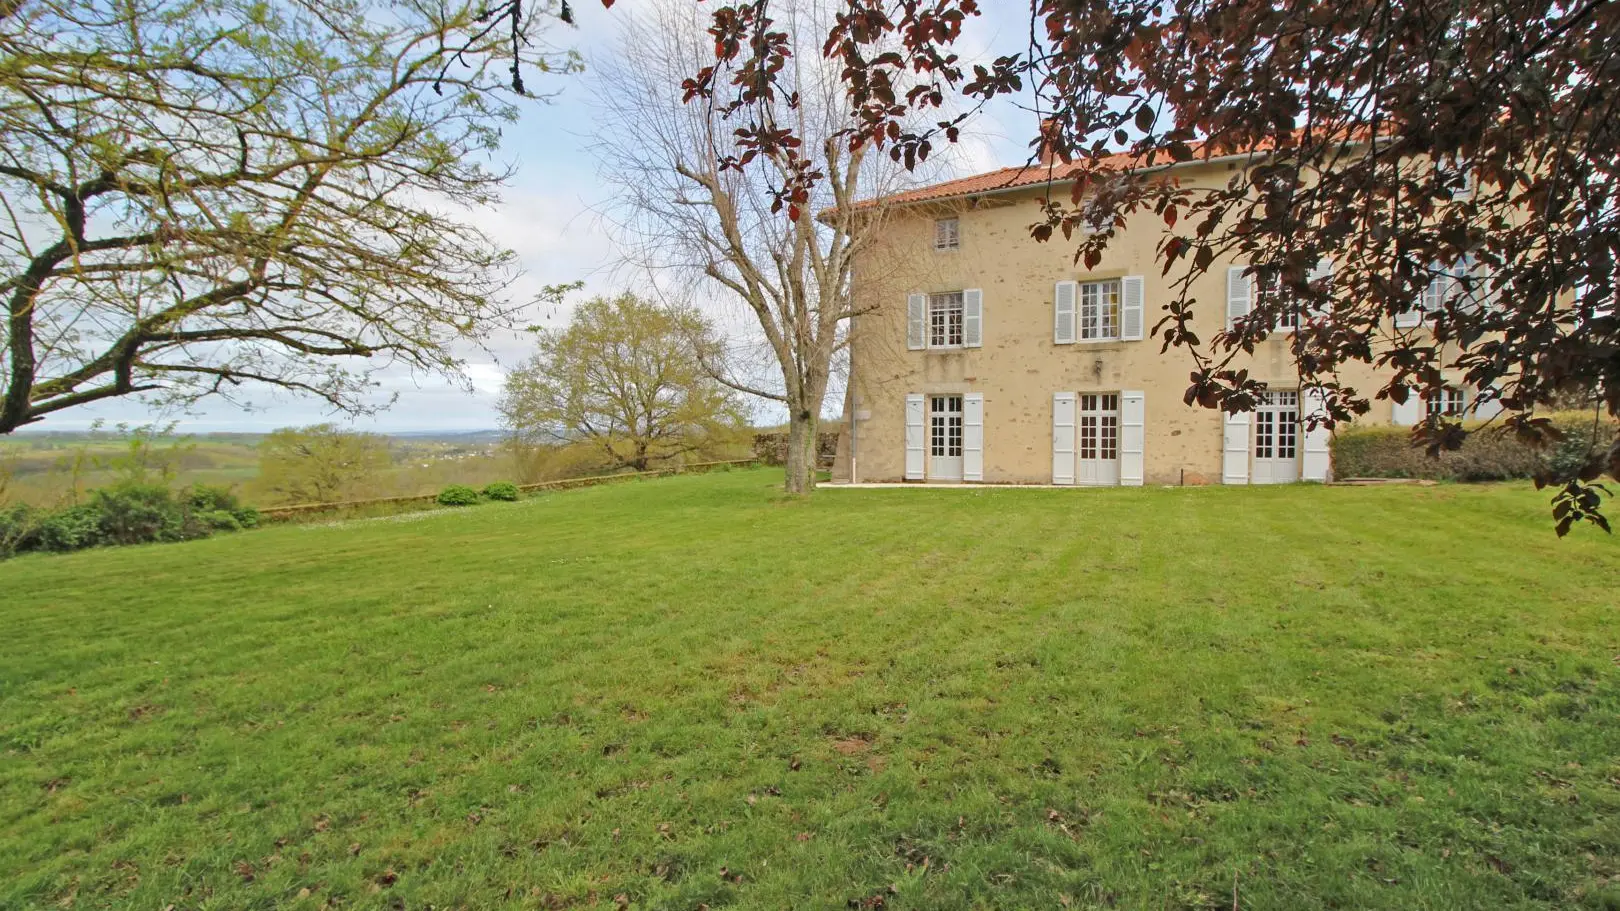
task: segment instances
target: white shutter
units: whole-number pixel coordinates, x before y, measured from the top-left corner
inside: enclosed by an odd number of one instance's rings
[[[905,401],[905,480],[922,480],[924,476],[924,458],[925,422],[924,396],[920,394],[907,394]]]
[[[1473,418],[1479,420],[1489,420],[1497,416],[1504,410],[1501,401],[1495,397],[1487,401],[1481,398],[1481,392],[1477,390],[1469,390],[1470,404]]]
[[[1224,415],[1223,440],[1223,463],[1222,480],[1223,484],[1249,484],[1250,450],[1250,412]]]
[[[1330,449],[1331,431],[1325,426],[1310,427],[1307,419],[1313,415],[1323,417],[1327,415],[1323,391],[1317,387],[1302,390],[1300,415],[1302,423],[1303,443],[1300,478],[1305,481],[1325,482],[1329,480],[1331,457]]]
[[[1435,277],[1420,294],[1418,300],[1413,302],[1410,309],[1396,314],[1394,318],[1394,327],[1398,329],[1416,328],[1422,325],[1426,308],[1433,306],[1437,308],[1444,299],[1443,278]]]
[[[1054,343],[1059,344],[1073,344],[1076,340],[1076,309],[1077,283],[1073,281],[1060,281],[1055,284],[1054,295]]]
[[[1144,479],[1145,399],[1144,391],[1125,390],[1120,393],[1120,434],[1119,438],[1120,482],[1121,486],[1142,486]]]
[[[978,289],[968,289],[963,292],[963,347],[982,347],[982,291]]]
[[[1076,460],[1076,392],[1058,392],[1053,394],[1053,462],[1052,483],[1056,485],[1071,485],[1075,484]]]
[[[1228,331],[1232,330],[1236,321],[1249,313],[1252,299],[1252,279],[1245,274],[1245,266],[1232,266],[1228,268],[1227,283],[1227,305],[1225,326]]]
[[[1416,390],[1409,390],[1407,399],[1405,403],[1396,403],[1392,401],[1391,420],[1392,424],[1409,426],[1419,423],[1422,403],[1421,397]]]
[[[927,308],[928,300],[926,294],[909,294],[908,299],[908,321],[907,344],[908,349],[914,350],[926,348]]]
[[[968,393],[963,395],[963,481],[983,481],[983,451],[984,439],[983,416],[983,395],[978,393]]]
[[[1329,283],[1329,292],[1331,296],[1331,282],[1333,271],[1332,259],[1319,259],[1308,275],[1308,280],[1313,284],[1318,281],[1325,281]],[[1312,309],[1308,315],[1314,319],[1331,314],[1331,304],[1324,303]]]
[[[1500,307],[1500,290],[1494,286],[1494,270],[1487,264],[1475,262],[1472,268],[1472,275],[1474,287],[1474,299],[1488,311],[1498,311]]]
[[[1121,339],[1126,340],[1142,340],[1144,336],[1144,276],[1125,276],[1121,282]]]

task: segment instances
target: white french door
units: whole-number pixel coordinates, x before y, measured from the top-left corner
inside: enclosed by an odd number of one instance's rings
[[[930,395],[929,400],[929,459],[927,478],[931,480],[950,480],[959,481],[963,479],[963,397],[959,395]]]
[[[1120,483],[1119,442],[1119,394],[1080,394],[1079,399],[1078,417],[1079,427],[1077,482],[1082,485],[1097,486],[1116,486]]]
[[[1297,391],[1273,391],[1264,393],[1254,415],[1254,441],[1251,483],[1256,484],[1290,483],[1299,480],[1299,395]]]

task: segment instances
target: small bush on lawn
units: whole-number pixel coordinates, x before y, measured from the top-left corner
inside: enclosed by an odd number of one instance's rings
[[[209,522],[222,530],[233,530],[258,527],[261,520],[260,512],[254,507],[242,505],[234,492],[227,488],[204,485],[194,485],[183,492],[190,511],[200,514],[225,513],[231,518],[232,523],[219,524],[223,520],[216,519]]]
[[[503,501],[517,501],[520,496],[520,491],[514,483],[501,481],[488,484],[483,490],[483,496],[490,500]]]
[[[1564,467],[1582,460],[1594,437],[1591,414],[1561,413],[1552,415],[1553,425],[1564,434],[1564,439],[1545,450],[1533,447],[1494,427],[1470,434],[1460,449],[1431,458],[1422,447],[1412,447],[1410,426],[1386,426],[1344,429],[1334,436],[1332,447],[1334,475],[1339,478],[1414,478],[1463,481],[1487,481],[1530,478],[1544,466]]]
[[[437,504],[449,506],[461,506],[474,505],[479,502],[479,494],[474,488],[464,485],[451,485],[441,490],[436,499]]]

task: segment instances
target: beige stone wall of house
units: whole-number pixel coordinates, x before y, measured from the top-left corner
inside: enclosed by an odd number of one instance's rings
[[[1152,215],[1140,216],[1142,230],[1121,229],[1096,269],[1073,261],[1074,245],[1060,240],[1036,244],[1028,234],[1042,190],[1013,193],[891,210],[885,248],[869,252],[857,265],[854,288],[859,314],[852,331],[853,394],[844,414],[846,434],[853,422],[858,481],[900,481],[905,475],[905,402],[907,394],[983,394],[983,480],[988,483],[1051,483],[1053,476],[1052,394],[1061,391],[1111,393],[1139,389],[1144,395],[1144,483],[1221,483],[1224,421],[1219,413],[1182,403],[1193,361],[1181,348],[1163,352],[1151,333],[1173,291],[1154,261],[1162,226]],[[1144,277],[1144,340],[1054,343],[1054,284],[1066,280],[1083,282],[1131,275]],[[980,288],[983,296],[982,348],[906,350],[908,294],[956,291]],[[1195,324],[1207,338],[1224,326],[1226,264],[1217,264],[1195,285]],[[1282,335],[1265,341],[1248,366],[1252,374],[1279,389],[1297,388],[1298,378]],[[1177,170],[1184,184],[1224,185],[1238,167],[1218,163]],[[934,219],[950,214],[960,218],[960,250],[934,251]],[[1380,401],[1365,421],[1388,422],[1390,405]],[[850,477],[848,452],[844,452],[834,477]],[[1345,374],[1345,382],[1366,388],[1374,378]]]

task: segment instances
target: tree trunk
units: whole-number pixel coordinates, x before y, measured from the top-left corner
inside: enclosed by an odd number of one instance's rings
[[[816,410],[804,407],[797,407],[790,410],[790,417],[786,459],[785,491],[792,494],[807,494],[814,489],[816,422]]]

